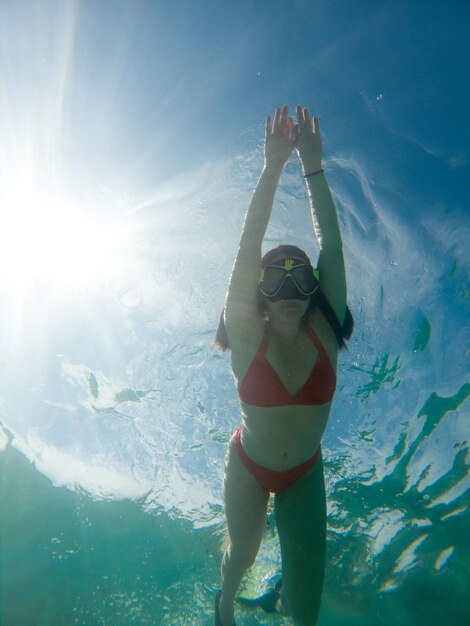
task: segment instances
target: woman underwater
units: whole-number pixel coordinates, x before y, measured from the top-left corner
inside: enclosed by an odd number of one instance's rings
[[[230,542],[222,561],[223,589],[216,596],[215,626],[233,626],[234,622],[234,599],[245,572],[254,562],[261,543],[270,493],[275,493],[275,514],[282,555],[282,584],[256,601],[265,610],[290,615],[298,626],[314,626],[318,619],[324,575],[326,534],[326,503],[320,441],[326,428],[335,389],[338,353],[352,333],[353,321],[347,305],[345,273],[341,238],[335,207],[322,166],[322,141],[317,117],[312,121],[308,110],[298,105],[296,124],[285,106],[277,109],[273,118],[267,117],[264,167],[247,213],[216,341],[224,349],[231,348],[233,374],[237,382],[243,421],[231,440],[226,460],[224,487],[225,512]],[[313,268],[305,252],[295,246],[281,245],[261,257],[261,246],[270,217],[275,193],[283,169],[294,148],[298,154],[308,189],[314,229],[320,248],[318,269]]]

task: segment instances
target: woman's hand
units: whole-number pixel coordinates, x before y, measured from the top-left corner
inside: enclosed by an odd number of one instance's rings
[[[314,173],[322,169],[322,152],[323,150],[318,117],[314,116],[312,123],[308,109],[298,105],[296,109],[298,121],[297,127],[298,137],[296,147],[302,166],[304,174]]]
[[[265,149],[265,162],[266,166],[274,166],[282,169],[289,158],[296,144],[298,133],[298,126],[294,122],[293,118],[288,115],[288,107],[286,104],[282,109],[279,107],[275,110],[274,120],[268,115],[266,122]]]

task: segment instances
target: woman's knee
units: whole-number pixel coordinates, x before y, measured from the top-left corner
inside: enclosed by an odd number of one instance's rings
[[[228,562],[235,563],[239,566],[243,566],[246,570],[253,565],[257,556],[258,546],[251,547],[246,545],[241,546],[230,544],[225,553],[223,559],[223,569]]]

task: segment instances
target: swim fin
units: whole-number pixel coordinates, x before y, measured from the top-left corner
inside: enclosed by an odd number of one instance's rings
[[[282,580],[279,580],[273,589],[262,595],[257,598],[253,599],[238,597],[237,600],[240,604],[253,608],[260,608],[269,613],[277,613],[276,605],[280,597],[280,590],[282,586]]]

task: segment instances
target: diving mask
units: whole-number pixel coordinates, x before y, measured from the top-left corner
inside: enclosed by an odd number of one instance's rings
[[[273,302],[283,299],[291,299],[306,300],[319,288],[319,276],[318,271],[309,264],[299,260],[293,259],[285,259],[275,263],[271,264],[261,269],[259,281],[259,288],[261,293],[268,299]]]

